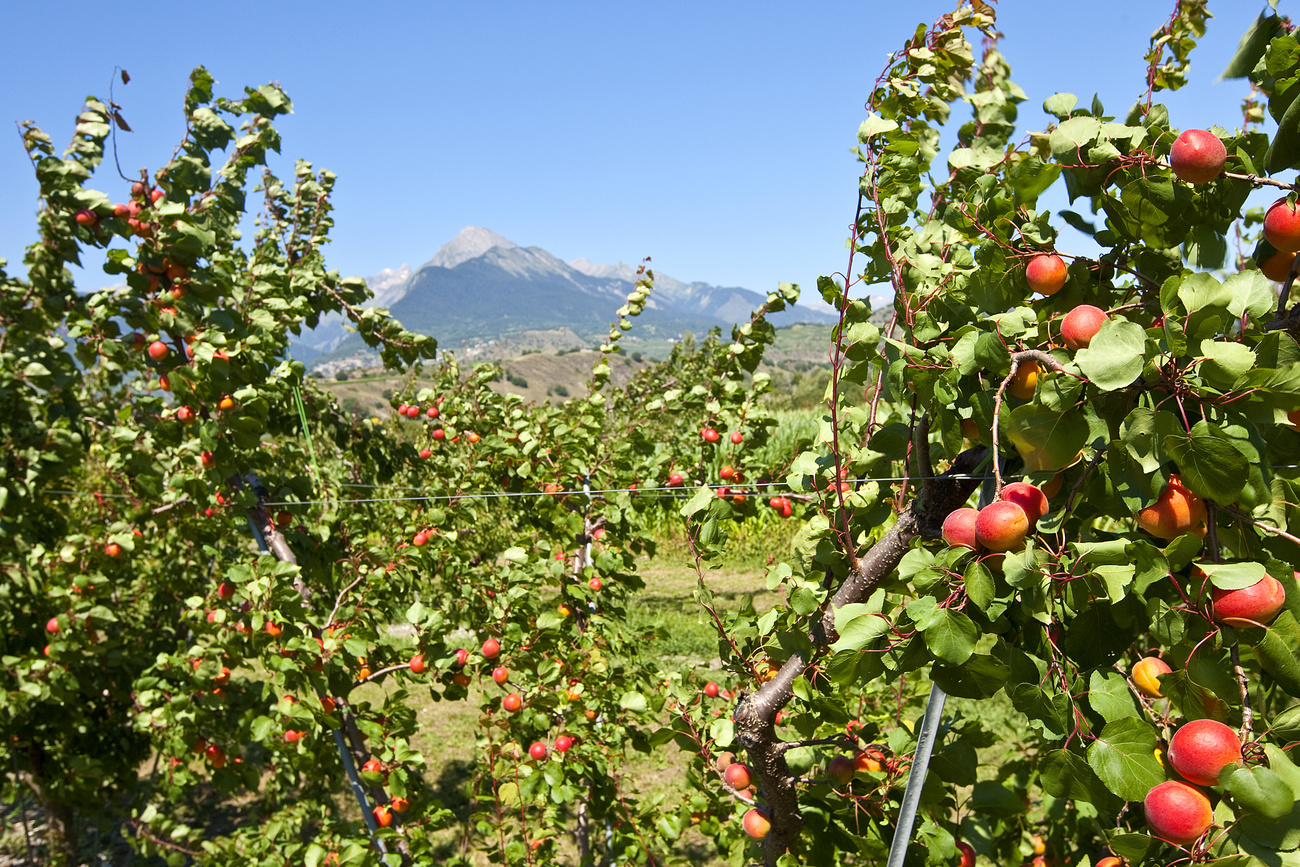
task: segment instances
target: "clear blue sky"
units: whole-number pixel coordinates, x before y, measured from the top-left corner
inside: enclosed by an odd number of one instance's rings
[[[657,268],[678,278],[766,291],[781,280],[802,283],[807,298],[818,275],[842,270],[859,169],[850,152],[869,90],[888,54],[920,23],[952,10],[952,2],[655,2],[245,2],[214,5],[158,2],[15,4],[5,12],[6,50],[0,54],[0,117],[36,120],[61,148],[86,94],[105,96],[114,65],[127,68],[133,81],[115,95],[135,133],[118,137],[125,172],[164,165],[182,131],[181,101],[190,68],[202,63],[217,77],[219,94],[239,95],[243,87],[277,80],[294,100],[295,114],[282,120],[284,177],[298,156],[339,174],[331,265],[345,274],[368,275],[406,263],[418,266],[467,224],[487,227],[525,246],[542,246],[561,258],[635,262],[648,254]],[[1100,95],[1109,112],[1121,116],[1144,89],[1143,55],[1150,35],[1169,16],[1173,0],[1098,0],[1086,5],[1004,0],[999,11],[1001,47],[1029,100],[1021,108],[1021,129],[1043,129],[1042,99],[1058,91]],[[1164,98],[1178,127],[1239,126],[1243,82],[1215,80],[1265,0],[1212,0],[1209,32],[1193,57],[1192,85]],[[36,186],[16,131],[0,147],[0,255],[18,272],[23,248],[33,237]],[[97,186],[126,197],[126,184],[104,167]],[[93,270],[85,280],[99,286],[108,280]]]

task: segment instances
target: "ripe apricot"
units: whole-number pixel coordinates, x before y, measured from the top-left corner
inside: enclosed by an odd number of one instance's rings
[[[1013,396],[1022,399],[1031,399],[1034,395],[1040,372],[1038,363],[1031,360],[1020,364],[1008,385],[1008,389]]]
[[[956,845],[959,852],[959,867],[974,867],[976,860],[976,854],[973,848],[967,843],[963,841],[959,841]]]
[[[1020,549],[1030,529],[1030,524],[1024,509],[1016,503],[999,500],[990,504],[979,511],[975,523],[975,531],[978,542],[985,548],[993,552],[1003,552]]]
[[[1212,719],[1199,719],[1187,723],[1178,728],[1170,740],[1168,754],[1169,763],[1179,774],[1191,782],[1206,786],[1217,785],[1221,770],[1228,765],[1239,765],[1243,763],[1241,744],[1236,733],[1227,725]]]
[[[1285,197],[1273,203],[1265,213],[1263,233],[1265,237],[1274,248],[1281,252],[1300,252],[1300,214],[1293,203]]]
[[[1144,800],[1145,815],[1154,835],[1171,843],[1182,845],[1193,843],[1203,835],[1213,821],[1213,813],[1209,800],[1201,791],[1186,783],[1175,781],[1169,781],[1157,785],[1150,790]]]
[[[1217,623],[1237,627],[1265,626],[1272,622],[1285,605],[1286,593],[1281,583],[1267,573],[1262,579],[1249,587],[1230,590],[1215,587],[1212,591],[1213,613]]]
[[[1162,698],[1159,679],[1159,675],[1171,673],[1171,667],[1158,657],[1145,657],[1137,662],[1130,671],[1131,678],[1135,686],[1141,694],[1150,698]]]
[[[854,760],[844,755],[838,755],[831,759],[827,767],[827,776],[842,786],[848,785],[853,780],[856,770]]]
[[[1201,129],[1189,129],[1180,134],[1171,148],[1169,159],[1174,174],[1183,181],[1194,184],[1206,183],[1215,179],[1222,173],[1226,162],[1226,149],[1221,139],[1212,133]]]
[[[1086,349],[1101,327],[1109,318],[1105,311],[1092,305],[1079,305],[1072,309],[1063,317],[1060,328],[1062,338],[1070,350]]]
[[[965,547],[974,550],[978,544],[975,527],[978,510],[968,507],[955,510],[946,517],[942,526],[942,537],[947,544],[952,547]]]
[[[1026,278],[1029,285],[1032,290],[1046,296],[1053,295],[1063,287],[1067,279],[1067,268],[1061,257],[1054,254],[1040,254],[1031,259],[1026,268]]]
[[[724,774],[724,779],[729,786],[736,790],[746,789],[751,785],[751,775],[750,770],[744,763],[734,762],[725,769]]]
[[[1005,485],[999,496],[1000,500],[1014,503],[1020,506],[1025,513],[1031,531],[1036,527],[1037,521],[1047,514],[1050,508],[1046,494],[1039,488],[1031,484],[1023,482],[1017,482]]]
[[[1205,523],[1206,511],[1202,499],[1183,485],[1179,476],[1173,474],[1154,504],[1139,511],[1136,517],[1138,525],[1152,535],[1165,540],[1171,540],[1185,533],[1195,531]]]
[[[770,818],[767,809],[759,807],[748,810],[744,815],[742,821],[742,827],[746,834],[756,840],[761,840],[769,833],[771,826]]]
[[[1281,283],[1287,279],[1296,256],[1296,252],[1277,252],[1259,264],[1260,269],[1270,281]]]

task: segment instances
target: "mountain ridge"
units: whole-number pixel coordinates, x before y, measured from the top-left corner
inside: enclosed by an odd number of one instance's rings
[[[494,339],[523,331],[569,328],[593,342],[601,340],[637,279],[635,268],[622,262],[610,266],[580,258],[567,263],[540,247],[524,247],[484,227],[466,227],[421,266],[386,269],[367,281],[375,295],[371,305],[385,307],[410,330],[433,336],[443,345]],[[655,284],[644,313],[635,320],[634,333],[652,339],[672,339],[690,331],[699,333],[745,321],[766,296],[740,287],[721,287],[699,282],[686,283],[656,271]],[[331,316],[293,342],[294,357],[310,364],[366,351],[361,339],[349,331],[342,316]],[[774,324],[829,323],[838,318],[829,306],[819,309],[800,305],[769,317]]]

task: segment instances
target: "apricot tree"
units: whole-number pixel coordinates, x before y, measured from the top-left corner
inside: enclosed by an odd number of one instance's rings
[[[819,502],[791,560],[768,578],[790,604],[762,617],[742,613],[725,632],[724,656],[746,685],[730,724],[714,726],[712,748],[743,749],[753,780],[763,863],[879,863],[909,819],[900,784],[919,741],[938,735],[920,802],[908,863],[966,863],[968,849],[993,863],[1087,864],[1114,855],[1136,864],[1231,859],[1250,864],[1293,860],[1300,845],[1300,772],[1287,750],[1300,734],[1300,607],[1295,412],[1300,405],[1300,308],[1289,303],[1295,260],[1271,282],[1260,266],[1289,249],[1295,185],[1275,175],[1300,166],[1299,40],[1291,23],[1266,9],[1246,36],[1226,75],[1251,84],[1241,123],[1184,133],[1154,95],[1181,86],[1208,14],[1205,2],[1180,2],[1153,37],[1140,97],[1118,117],[1059,93],[1043,105],[1056,123],[1018,139],[1015,124],[1022,96],[997,48],[994,8],[978,0],[915,32],[876,81],[859,134],[862,173],[846,280],[821,280],[822,296],[841,310],[820,447],[797,459],[787,482]],[[934,701],[923,725],[905,682],[919,678],[966,702],[939,727]],[[886,284],[895,300],[882,332],[856,287]],[[1052,185],[1063,185],[1073,205],[1054,215],[1039,204]],[[1268,220],[1247,198],[1260,187],[1282,196]],[[865,700],[875,683],[898,686],[896,708]],[[719,507],[701,500],[686,511],[705,525]],[[956,147],[940,160],[941,129],[954,121]],[[1205,723],[1229,738],[1178,738]],[[1019,503],[1011,481],[1033,490],[1035,506]],[[680,730],[695,731],[703,721],[687,711]],[[846,756],[856,756],[857,778],[844,773]],[[978,57],[966,31],[986,38]],[[716,553],[701,533],[704,560]]]

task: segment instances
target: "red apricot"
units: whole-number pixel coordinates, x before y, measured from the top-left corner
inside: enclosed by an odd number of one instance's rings
[[[965,547],[974,550],[978,545],[975,528],[978,510],[969,507],[958,509],[950,513],[944,521],[942,527],[942,537],[949,546],[956,547]]]
[[[1241,744],[1237,734],[1227,725],[1212,719],[1199,719],[1187,723],[1177,729],[1169,742],[1168,759],[1172,767],[1182,776],[1193,783],[1206,786],[1217,785],[1221,770],[1228,765],[1239,765],[1243,763]]]
[[[1281,252],[1300,252],[1300,214],[1293,203],[1285,197],[1276,201],[1266,211],[1263,230],[1264,236],[1274,248]]]
[[[1157,785],[1150,790],[1144,800],[1145,815],[1154,835],[1171,843],[1184,845],[1192,843],[1199,839],[1212,824],[1213,814],[1209,800],[1201,791],[1188,784],[1177,781],[1169,781]]]
[[[756,840],[762,840],[768,833],[772,825],[766,808],[752,808],[745,813],[742,820],[742,826],[746,834]]]
[[[1026,268],[1026,278],[1029,285],[1032,290],[1041,294],[1050,296],[1059,291],[1064,285],[1067,279],[1067,268],[1061,257],[1054,254],[1040,254],[1031,259]]]
[[[1020,548],[1029,532],[1030,524],[1024,509],[1016,503],[1001,500],[990,504],[979,511],[975,524],[975,531],[978,542],[987,549],[993,552],[1005,552]]]
[[[1061,324],[1061,335],[1067,346],[1072,350],[1086,349],[1101,327],[1108,319],[1107,313],[1099,308],[1091,305],[1079,305],[1067,313],[1063,318]]]
[[[1040,372],[1039,365],[1035,360],[1020,363],[1007,388],[1013,396],[1022,399],[1031,399],[1034,395]]]
[[[1266,626],[1275,618],[1285,605],[1286,591],[1278,580],[1266,574],[1262,579],[1249,587],[1230,590],[1214,587],[1211,593],[1215,620],[1221,624],[1237,627]]]
[[[1028,519],[1030,530],[1034,529],[1038,521],[1047,514],[1050,508],[1046,494],[1036,486],[1023,482],[1017,482],[1006,485],[999,496],[1000,500],[1014,503],[1020,506]]]
[[[724,779],[729,786],[736,790],[744,789],[749,787],[751,783],[751,776],[750,769],[743,763],[736,762],[729,765],[724,772]]]
[[[1226,160],[1226,149],[1222,141],[1212,133],[1199,129],[1189,129],[1180,134],[1172,146],[1169,158],[1172,170],[1178,178],[1192,184],[1206,183],[1215,179],[1222,173]]]

